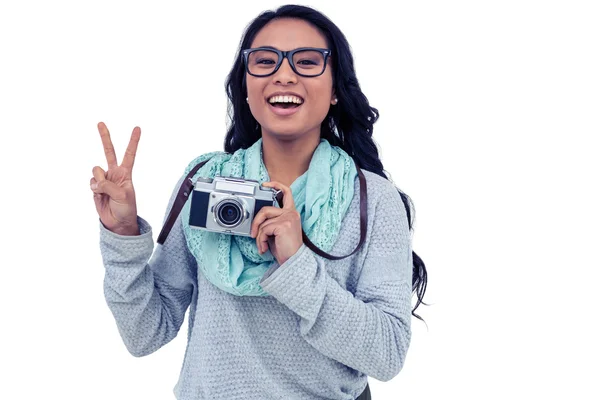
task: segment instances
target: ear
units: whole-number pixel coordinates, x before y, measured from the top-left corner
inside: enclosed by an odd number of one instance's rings
[[[337,96],[335,93],[335,90],[332,91],[332,96],[330,101],[332,105],[336,105],[338,101]]]

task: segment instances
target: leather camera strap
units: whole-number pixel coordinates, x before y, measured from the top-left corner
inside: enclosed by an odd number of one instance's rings
[[[310,241],[304,231],[302,233],[303,243],[315,253],[329,260],[339,260],[350,256],[356,253],[365,242],[368,221],[367,210],[367,187],[366,180],[363,173],[354,159],[359,180],[360,188],[360,237],[358,245],[350,254],[343,256],[334,256],[327,253],[320,249]],[[178,216],[193,190],[194,186],[192,178],[201,167],[210,160],[205,160],[194,167],[186,177],[181,186],[163,227],[159,235],[157,242],[162,245],[166,239]],[[277,196],[277,200],[280,206],[283,207],[282,196]]]
[[[194,183],[192,178],[200,168],[211,159],[206,160],[201,162],[194,167],[188,174],[181,185],[175,200],[163,227],[159,235],[157,242],[162,245],[166,239],[183,207],[191,194],[194,187]]]

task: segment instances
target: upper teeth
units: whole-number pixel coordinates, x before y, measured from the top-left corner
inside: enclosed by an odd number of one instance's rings
[[[269,99],[270,104],[271,103],[294,103],[301,104],[302,100],[298,97],[294,96],[274,96]]]

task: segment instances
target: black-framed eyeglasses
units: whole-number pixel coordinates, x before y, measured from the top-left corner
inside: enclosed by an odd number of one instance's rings
[[[305,77],[315,77],[323,74],[327,64],[327,60],[332,51],[328,49],[305,47],[287,51],[282,51],[269,47],[260,47],[258,48],[246,49],[242,51],[242,57],[248,73],[253,76],[258,77],[264,77],[272,75],[279,69],[286,57],[292,69],[297,75]]]

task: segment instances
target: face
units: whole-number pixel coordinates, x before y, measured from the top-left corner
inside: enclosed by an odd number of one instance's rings
[[[272,135],[282,139],[294,139],[306,135],[313,135],[320,136],[320,125],[327,115],[330,105],[335,104],[333,89],[333,82],[329,57],[327,67],[322,75],[315,77],[304,77],[296,74],[285,57],[280,67],[273,75],[265,77],[255,77],[246,73],[248,101],[252,114],[261,126],[263,135]],[[328,48],[326,40],[319,30],[305,21],[290,18],[274,20],[269,23],[259,31],[251,45],[251,48],[268,46],[283,51],[287,51],[302,47]],[[301,100],[301,104],[295,108],[274,107],[269,101],[277,92],[286,92],[298,96]]]

